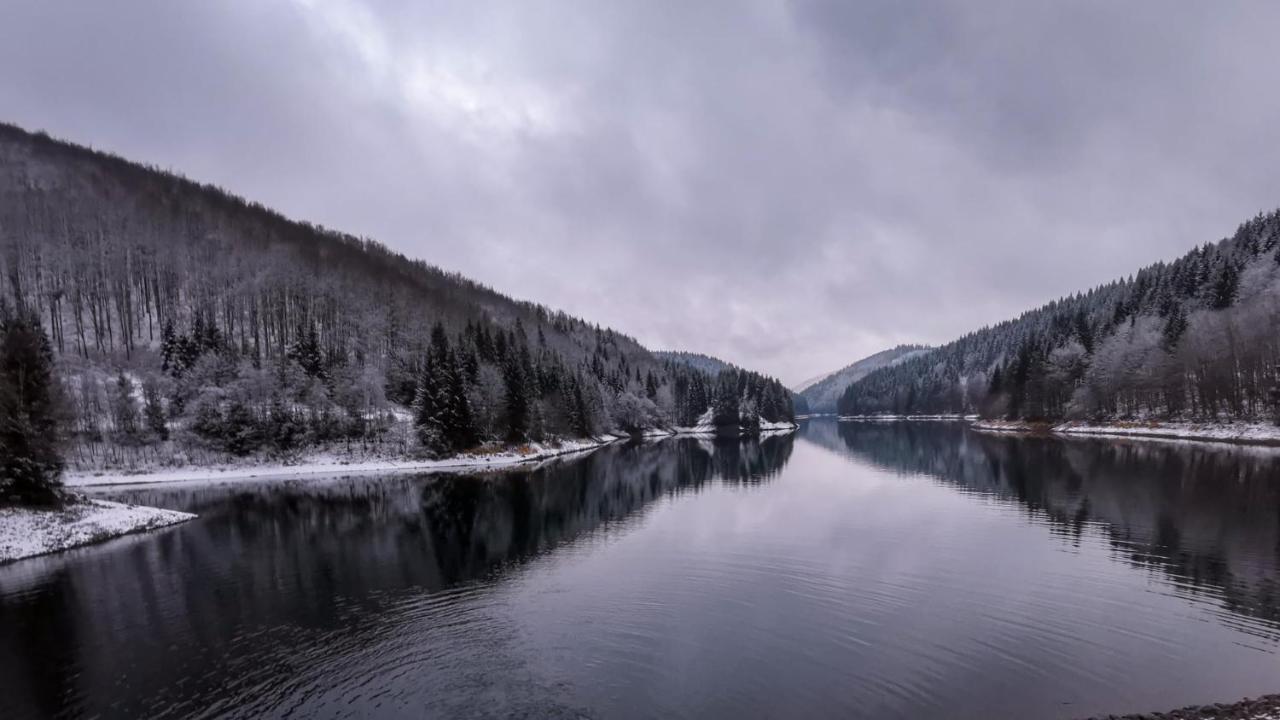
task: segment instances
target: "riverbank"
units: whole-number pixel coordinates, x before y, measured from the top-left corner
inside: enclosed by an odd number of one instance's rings
[[[1106,437],[1138,437],[1155,439],[1184,440],[1280,446],[1280,426],[1269,423],[1241,422],[1176,422],[1142,421],[1088,422],[1075,421],[1055,424],[1016,421],[980,420],[970,423],[974,429],[997,432],[1016,432],[1049,433]]]
[[[708,421],[694,426],[646,430],[635,435],[608,434],[593,438],[560,440],[519,445],[494,445],[485,450],[436,459],[417,458],[395,454],[362,455],[339,452],[314,452],[290,461],[276,461],[250,457],[235,462],[211,464],[155,465],[130,468],[88,469],[71,468],[64,475],[64,482],[69,488],[180,482],[216,482],[329,474],[357,474],[481,470],[518,465],[591,450],[610,444],[631,439],[660,439],[673,437],[722,435],[722,430]],[[799,429],[796,423],[760,421],[760,435],[765,436],[789,432]]]
[[[1190,706],[1173,711],[1137,714],[1099,716],[1091,720],[1123,718],[1127,720],[1280,720],[1280,695],[1270,695],[1254,699],[1246,698],[1235,703],[1198,706]]]
[[[135,471],[69,472],[63,477],[67,487],[88,487],[179,482],[217,482],[327,474],[358,474],[373,473],[450,471],[507,467],[595,449],[625,439],[624,436],[607,435],[603,437],[505,447],[490,452],[468,453],[435,460],[400,457],[357,458],[332,454],[316,454],[304,456],[295,462],[234,464],[210,466],[157,467]]]
[[[376,474],[407,472],[451,472],[494,469],[539,462],[567,455],[588,452],[631,437],[608,435],[594,438],[530,444],[433,460],[390,457],[360,458],[331,454],[314,454],[291,463],[246,463],[211,466],[156,467],[125,471],[74,471],[64,474],[63,483],[70,488],[97,488],[113,486],[173,483],[216,483],[263,479],[283,479],[307,476]],[[81,498],[61,509],[0,508],[0,563],[46,554],[130,534],[164,527],[192,519],[196,515],[163,509]],[[705,434],[698,427],[644,433],[642,437],[653,439]],[[798,426],[790,423],[769,423],[761,432],[762,436],[794,431]]]
[[[650,437],[714,436],[718,437],[767,436],[792,432],[798,429],[798,424],[783,421],[777,422],[762,421],[757,431],[744,431],[740,429],[735,430],[732,426],[723,427],[710,424],[693,426],[679,427],[672,431],[652,436]]]
[[[77,498],[60,508],[0,507],[0,564],[94,543],[129,534],[153,530],[177,524],[195,518],[193,514],[171,510],[99,500]]]
[[[838,416],[838,421],[849,422],[877,422],[928,421],[977,421],[977,415],[945,414],[919,415],[875,414],[873,415],[846,415]]]

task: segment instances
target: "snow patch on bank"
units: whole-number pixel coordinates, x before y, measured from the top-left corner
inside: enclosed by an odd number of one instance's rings
[[[297,463],[268,463],[218,466],[163,468],[141,473],[110,472],[102,473],[67,473],[63,483],[71,487],[144,484],[178,482],[218,482],[262,478],[276,478],[324,474],[349,474],[449,471],[506,467],[568,454],[593,450],[624,438],[608,434],[602,437],[529,444],[490,453],[468,453],[440,459],[386,458],[355,460],[337,455],[320,454],[307,456]]]
[[[127,534],[157,529],[187,521],[197,516],[189,513],[99,500],[79,500],[59,509],[15,507],[0,508],[0,563],[59,551],[78,546],[94,543]]]
[[[1054,426],[1053,431],[1058,433],[1106,436],[1132,436],[1212,441],[1238,443],[1280,444],[1280,426],[1272,423],[1244,422],[1125,422],[1103,423],[1069,422]]]
[[[853,422],[887,422],[916,421],[976,421],[978,416],[974,415],[950,414],[918,415],[875,414],[871,415],[842,415],[838,417],[838,421]]]
[[[1280,426],[1271,423],[1245,422],[1118,421],[1112,422],[1092,422],[1074,421],[1052,425],[1045,423],[1030,423],[1018,421],[982,420],[971,423],[978,430],[1002,432],[1046,432],[1070,435],[1084,435],[1100,437],[1138,437],[1142,438],[1247,444],[1280,445]]]
[[[676,435],[719,435],[721,430],[714,422],[712,409],[708,409],[690,426],[676,426],[667,434]],[[793,431],[799,427],[796,423],[784,421],[771,422],[757,416],[758,426],[761,433],[770,434]]]
[[[975,420],[970,423],[971,427],[978,430],[993,432],[1010,432],[1017,433],[1040,432],[1052,432],[1052,426],[1044,423],[1036,424],[1019,421],[995,420]]]
[[[673,434],[678,435],[714,435],[717,431],[716,425],[713,421],[713,413],[710,408],[698,417],[694,424],[690,426],[677,426],[673,428]]]

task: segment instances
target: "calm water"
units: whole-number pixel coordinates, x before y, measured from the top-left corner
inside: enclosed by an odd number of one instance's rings
[[[1280,691],[1280,451],[1135,442],[982,436],[955,424],[845,424],[814,420],[795,436],[743,443],[678,440],[610,449],[535,469],[483,477],[388,477],[116,490],[111,497],[200,513],[201,519],[170,530],[0,568],[0,717],[91,716],[122,717],[1060,717],[1166,708]]]

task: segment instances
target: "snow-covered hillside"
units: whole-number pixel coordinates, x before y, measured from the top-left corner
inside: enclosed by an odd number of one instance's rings
[[[927,352],[930,348],[917,345],[902,345],[869,356],[836,371],[810,380],[792,389],[807,401],[809,412],[814,414],[835,413],[837,400],[847,387],[875,370],[893,365]]]

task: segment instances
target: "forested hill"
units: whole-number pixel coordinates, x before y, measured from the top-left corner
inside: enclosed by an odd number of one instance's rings
[[[0,124],[0,295],[6,304],[37,314],[49,336],[70,401],[73,434],[91,454],[95,443],[147,447],[174,437],[186,445],[168,450],[220,449],[239,454],[328,442],[398,443],[398,450],[443,454],[490,440],[523,441],[673,426],[692,411],[683,390],[698,371],[661,362],[630,337],[533,303],[516,301],[478,283],[392,251],[376,242],[296,221],[211,186],[17,128]],[[718,390],[735,396],[714,399],[770,421],[790,419],[791,407],[758,403],[760,389],[775,381],[742,370]],[[411,413],[413,430],[406,438],[387,434]]]
[[[745,396],[749,398],[749,407],[744,407],[749,423],[751,414],[763,403],[766,411],[758,413],[764,421],[775,415],[792,422],[796,414],[807,412],[807,406],[802,399],[783,385],[780,381],[745,370],[718,358],[699,353],[680,351],[655,351],[653,355],[666,364],[669,372],[674,375],[685,375],[690,370],[708,377],[742,378],[741,382],[745,383]],[[695,387],[688,393],[680,393],[681,397],[689,398],[686,404],[691,412],[703,404],[699,390]],[[680,425],[691,426],[695,424],[699,416],[695,412],[692,417],[677,410]],[[722,417],[717,420],[718,424],[731,423]],[[715,405],[723,410],[726,404]]]
[[[1150,265],[1129,277],[1053,302],[1008,321],[969,334],[935,350],[870,374],[844,391],[838,407],[842,414],[897,413],[971,413],[1015,419],[1227,418],[1259,420],[1276,416],[1280,399],[1277,376],[1280,359],[1280,212],[1272,212],[1243,223],[1232,237],[1193,250],[1177,260]]]
[[[845,388],[877,369],[898,363],[927,351],[928,347],[920,345],[901,345],[864,358],[808,384],[798,393],[804,400],[810,412],[821,414],[836,412],[838,401]]]

